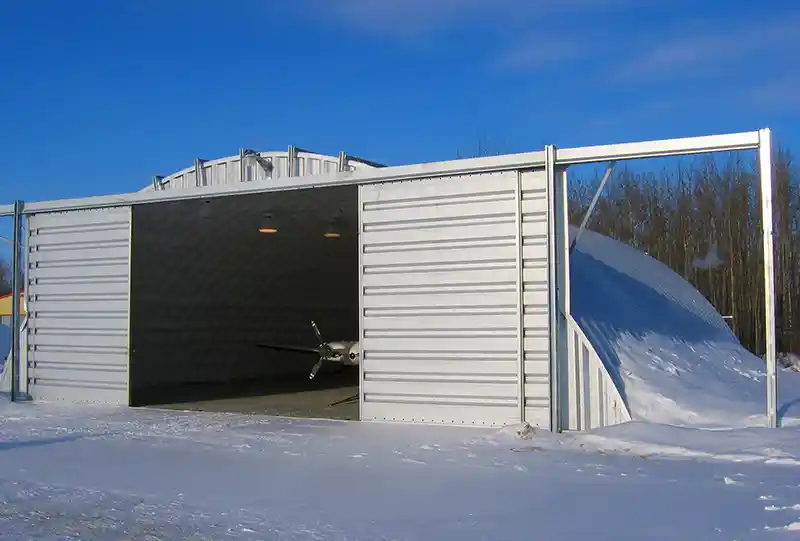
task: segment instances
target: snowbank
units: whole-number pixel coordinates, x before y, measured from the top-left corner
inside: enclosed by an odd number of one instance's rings
[[[584,231],[571,255],[571,313],[596,349],[629,406],[634,420],[683,425],[744,426],[764,423],[766,382],[764,361],[743,347],[714,307],[689,283],[660,262],[625,244],[591,231]],[[782,369],[779,374],[779,415],[797,415],[800,411],[800,373]]]
[[[796,540],[800,522],[800,427],[711,431],[638,423],[609,427],[587,434],[517,433],[518,426],[499,430],[485,428],[400,425],[272,418],[259,415],[199,413],[98,406],[0,402],[0,520],[4,539],[236,539],[300,541],[324,540],[562,540]]]

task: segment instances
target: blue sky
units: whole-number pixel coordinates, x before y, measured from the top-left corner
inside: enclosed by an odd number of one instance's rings
[[[264,150],[284,149],[291,144],[323,153],[347,152],[390,164],[452,159],[458,151],[471,152],[481,138],[498,153],[534,150],[547,143],[571,146],[707,134],[772,127],[779,142],[800,149],[800,3],[795,1],[587,0],[393,0],[246,0],[223,2],[207,0],[0,0],[0,202],[65,198],[139,190],[156,174],[166,175],[192,164],[194,157],[209,159],[236,154],[241,146]]]

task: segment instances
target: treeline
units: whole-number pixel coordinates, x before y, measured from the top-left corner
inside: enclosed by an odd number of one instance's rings
[[[689,281],[725,316],[731,316],[730,323],[743,345],[757,355],[764,355],[764,285],[762,219],[757,158],[745,159],[737,152],[722,158],[707,156],[693,158],[688,165],[677,165],[656,173],[640,173],[628,167],[617,166],[607,182],[587,227],[592,230],[625,242],[655,257]],[[800,341],[800,179],[789,152],[780,148],[773,154],[774,170],[774,245],[776,288],[776,332],[778,352],[799,353]],[[603,176],[601,171],[595,178],[570,178],[569,211],[571,224],[579,225]]]

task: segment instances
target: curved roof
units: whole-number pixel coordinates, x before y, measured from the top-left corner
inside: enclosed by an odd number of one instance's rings
[[[633,420],[680,425],[734,426],[764,423],[765,363],[741,344],[717,310],[691,283],[654,258],[622,242],[589,230],[584,230],[570,257],[570,311],[595,349],[626,400]],[[786,370],[778,376],[780,407],[788,408],[790,403],[800,404],[800,375]],[[570,235],[573,239],[578,228],[570,226]]]
[[[302,150],[295,147],[289,147],[288,151],[278,151],[258,152],[243,148],[238,155],[212,160],[196,159],[194,165],[165,177],[155,176],[152,183],[140,191],[147,191],[169,189],[189,190],[195,187],[231,184],[239,182],[249,182],[291,176],[307,176],[333,173],[339,171],[352,171],[382,167],[382,165],[361,158],[350,156],[342,152],[336,157]],[[195,174],[199,169],[200,175]]]

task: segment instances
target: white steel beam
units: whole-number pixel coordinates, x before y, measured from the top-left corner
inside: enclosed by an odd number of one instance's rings
[[[317,187],[409,180],[439,176],[447,176],[544,167],[545,153],[541,151],[516,154],[387,167],[375,170],[338,173],[308,177],[293,177],[274,179],[267,183],[208,186],[189,192],[176,191],[136,192],[116,195],[52,201],[33,202],[26,204],[26,213],[72,210],[210,197]],[[759,132],[745,132],[732,134],[586,147],[559,149],[555,165],[566,165],[698,153],[751,149],[759,148]],[[5,207],[0,207],[6,215],[12,215],[13,211],[5,211]]]
[[[652,141],[572,148],[558,149],[557,165],[567,165],[671,156],[702,153],[757,149],[760,142],[759,131],[688,138],[682,138]]]
[[[561,280],[559,263],[562,256],[558,252],[559,224],[559,218],[561,214],[558,210],[560,203],[560,191],[557,186],[556,163],[556,148],[552,145],[547,145],[545,149],[545,170],[548,195],[548,276],[549,310],[549,338],[550,360],[549,366],[550,394],[550,431],[555,432],[560,432],[560,396],[559,373],[561,349],[560,344],[560,321],[562,316],[563,306],[561,302],[560,290],[563,286]]]
[[[12,243],[12,275],[11,279],[12,293],[11,347],[10,356],[10,375],[11,379],[10,392],[10,398],[12,402],[16,401],[16,395],[19,387],[18,374],[20,367],[20,293],[20,272],[22,268],[21,236],[22,232],[22,214],[23,204],[21,200],[14,203],[14,217]]]
[[[570,253],[577,243],[590,218],[596,204],[608,179],[613,171],[615,163],[612,161],[606,171],[596,192],[582,221],[573,241],[570,244],[569,249]]]
[[[524,263],[523,218],[523,174],[518,171],[516,176],[515,199],[515,227],[516,261],[517,328],[518,396],[519,419],[521,423],[526,422],[525,361],[525,295],[524,278],[525,274]]]
[[[777,410],[777,380],[775,322],[774,260],[773,241],[773,209],[772,200],[773,194],[771,144],[771,134],[769,129],[761,129],[759,133],[759,146],[758,150],[761,187],[762,227],[763,236],[765,295],[765,313],[767,388],[767,408],[768,424],[770,428],[778,427]]]
[[[12,204],[10,205],[0,205],[0,217],[10,217],[14,216],[14,205]]]
[[[188,192],[167,190],[163,191],[135,192],[115,195],[26,203],[25,210],[26,214],[141,204],[169,201],[207,198],[214,196],[239,195],[299,189],[375,183],[379,182],[412,180],[416,179],[524,169],[540,168],[544,166],[544,153],[539,151],[517,154],[436,162],[321,175],[298,177],[284,177],[258,182],[205,186]]]

